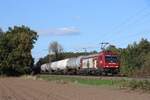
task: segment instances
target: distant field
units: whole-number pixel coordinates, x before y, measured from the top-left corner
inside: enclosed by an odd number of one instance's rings
[[[122,88],[129,88],[133,90],[138,89],[146,91],[150,91],[150,81],[148,80],[142,79],[144,80],[138,79],[140,80],[136,79],[137,80],[129,78],[113,77],[94,77],[96,78],[89,76],[80,76],[82,77],[78,76],[78,77],[73,76],[57,75],[38,75],[37,78],[39,78],[49,81],[56,81],[62,83],[69,83],[69,82],[77,84],[97,86],[105,86],[109,87]]]

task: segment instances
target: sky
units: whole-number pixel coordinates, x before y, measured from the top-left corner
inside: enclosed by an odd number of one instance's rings
[[[100,51],[100,42],[108,42],[113,45],[119,48],[125,48],[128,44],[132,44],[135,41],[139,42],[141,38],[146,38],[150,40],[150,0],[0,0],[0,26],[5,32],[9,27],[25,25],[36,31],[38,33],[39,37],[32,51],[32,54],[35,59],[36,60],[48,54],[48,45],[54,41],[58,41],[63,47],[64,51],[68,51],[79,52],[84,51],[83,47],[87,49],[87,51],[91,51],[95,50]]]

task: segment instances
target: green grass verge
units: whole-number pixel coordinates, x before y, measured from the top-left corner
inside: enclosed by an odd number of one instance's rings
[[[37,78],[38,78],[50,81],[56,81],[60,83],[68,83],[68,82],[80,84],[86,85],[99,86],[105,86],[109,87],[124,88],[122,89],[126,88],[130,88],[128,89],[134,90],[138,89],[146,91],[150,91],[150,81],[146,80],[128,80],[128,78],[126,79],[118,79],[120,80],[116,79],[95,79],[91,78],[75,77],[71,77],[70,75],[70,77],[58,75],[38,75]]]
[[[46,80],[51,81],[55,81],[59,82],[57,81],[63,82],[61,81],[66,82],[68,82],[81,84],[88,85],[103,86],[119,86],[121,84],[122,80],[117,80],[103,79],[94,79],[90,78],[76,77],[71,77],[63,76],[57,75],[59,76],[55,75],[39,75],[36,77]]]

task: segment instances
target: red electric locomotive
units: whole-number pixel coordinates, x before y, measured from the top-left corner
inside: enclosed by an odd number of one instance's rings
[[[101,51],[98,57],[98,61],[97,59],[98,63],[97,61],[97,66],[102,72],[107,73],[117,74],[119,71],[120,66],[119,55],[117,53],[110,51],[103,51],[102,53]]]
[[[91,55],[82,57],[81,60],[80,71],[84,72],[84,74],[86,70],[86,73],[91,74],[105,74],[105,75],[109,73],[116,74],[119,72],[120,65],[119,56],[117,53],[110,51],[103,51],[98,54]]]

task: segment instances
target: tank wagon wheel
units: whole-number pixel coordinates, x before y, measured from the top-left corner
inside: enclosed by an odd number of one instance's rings
[[[63,75],[67,75],[67,70],[65,68],[63,71]]]
[[[96,76],[101,76],[102,74],[103,73],[99,70],[96,70],[95,73]]]

